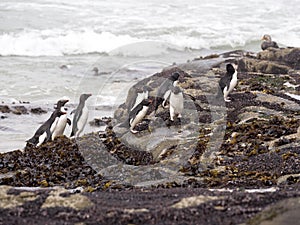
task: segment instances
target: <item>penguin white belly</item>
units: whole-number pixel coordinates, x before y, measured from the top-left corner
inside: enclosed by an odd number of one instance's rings
[[[136,116],[134,117],[136,118],[131,119],[130,124],[130,129],[132,133],[136,133],[138,132],[133,130],[136,125],[137,124],[142,121],[142,120],[146,115],[147,111],[149,107],[147,106],[143,106],[142,110],[138,112]]]
[[[228,95],[230,94],[237,84],[237,71],[234,72],[236,73],[234,73],[230,82],[229,87],[226,86],[223,91],[224,95],[224,100],[227,101],[231,101],[228,99]]]
[[[57,125],[59,118],[60,117],[56,117],[53,123],[51,124],[50,129],[50,130],[51,135],[54,131]]]
[[[182,117],[181,116],[183,109],[184,105],[183,104],[184,101],[182,92],[181,92],[177,94],[171,93],[170,98],[170,118],[173,122],[175,116],[178,115],[178,117]]]
[[[236,71],[233,75],[232,80],[230,82],[229,90],[228,91],[229,93],[234,89],[237,84],[237,73]]]
[[[36,144],[37,147],[41,145],[46,139],[47,137],[47,133],[45,132],[39,136],[39,141],[37,145]]]
[[[82,110],[82,112],[81,116],[78,120],[77,123],[77,127],[78,129],[75,135],[77,137],[79,137],[80,134],[83,130],[86,124],[88,117],[89,112],[87,107],[85,105]]]
[[[67,115],[63,115],[61,116],[60,116],[58,120],[55,128],[53,132],[52,133],[52,139],[53,141],[55,137],[63,135],[66,125],[67,121]]]

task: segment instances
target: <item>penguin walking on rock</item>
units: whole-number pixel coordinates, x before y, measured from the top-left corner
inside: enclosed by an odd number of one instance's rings
[[[74,137],[79,137],[85,126],[88,118],[88,114],[89,112],[87,107],[85,104],[86,100],[92,95],[90,94],[82,94],[80,97],[79,104],[76,109],[71,112],[74,113],[75,113],[73,119],[72,124],[72,128],[71,137],[76,136]]]
[[[223,96],[224,100],[224,101],[229,102],[231,101],[228,96],[230,94],[237,84],[238,79],[237,78],[237,68],[236,68],[231,64],[227,64],[226,67],[226,72],[225,76],[222,77],[219,82],[219,87],[217,97],[218,98],[222,96]]]
[[[129,113],[128,121],[127,121],[129,124],[130,130],[132,133],[136,133],[139,131],[134,130],[135,126],[140,122],[141,122],[146,115],[149,108],[150,103],[151,105],[151,100],[147,99],[143,99],[141,103],[139,103],[136,107],[132,109]]]
[[[171,89],[171,91],[169,101],[170,105],[169,103],[170,120],[173,121],[175,117],[180,118],[182,117],[182,114],[184,106],[184,100],[183,93],[180,87],[176,86]]]
[[[54,131],[57,124],[57,118],[67,113],[61,111],[60,108],[57,108],[51,115],[49,119],[38,128],[33,137],[26,141],[26,142],[34,145],[35,146],[39,146],[45,142],[49,141],[51,140],[53,129]]]
[[[171,93],[171,89],[172,87],[177,85],[180,74],[177,72],[174,73],[160,85],[157,91],[154,104],[155,110],[156,112],[160,104],[165,108],[166,104],[165,104],[167,100],[168,100]]]
[[[266,34],[262,37],[261,41],[262,39],[263,41],[261,45],[261,49],[264,50],[265,50],[271,47],[275,48],[279,48],[278,44],[274,41],[272,41],[271,36],[267,34]]]
[[[56,118],[57,122],[57,123],[53,131],[52,132],[52,140],[54,140],[54,138],[58,136],[62,136],[64,132],[66,125],[66,124],[71,125],[71,121],[68,117],[67,119],[67,114],[64,114],[59,117]],[[60,109],[63,112],[65,112],[64,105],[70,100],[66,99],[62,99],[58,101],[56,105],[56,109]]]
[[[128,106],[128,112],[130,112],[132,110],[140,103],[145,99],[148,99],[149,95],[149,91],[152,91],[153,89],[146,85],[144,86],[143,87],[141,91],[140,89],[136,90],[136,91],[129,101]]]

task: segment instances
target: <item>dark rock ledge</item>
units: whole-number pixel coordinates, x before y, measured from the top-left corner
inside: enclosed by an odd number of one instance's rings
[[[266,50],[257,54],[241,51],[237,51],[196,59],[187,63],[170,67],[134,85],[129,91],[127,101],[117,109],[113,118],[107,121],[108,125],[105,132],[88,134],[76,140],[61,137],[38,148],[27,148],[0,155],[0,182],[1,186],[0,223],[7,224],[134,224],[270,224],[284,224],[298,222],[300,166],[299,156],[300,150],[300,101],[290,96],[299,95],[300,49],[296,48]],[[149,85],[153,90],[150,94],[150,98],[154,97],[155,91],[159,84],[174,71],[180,72],[180,85],[185,91],[185,110],[181,122],[170,123],[167,109],[160,109],[156,118],[150,109],[148,117],[136,128],[141,131],[135,135],[118,126],[127,116],[127,107],[130,96],[144,85]],[[232,102],[226,103],[215,99],[218,81],[224,72],[225,65],[230,62],[239,64],[239,84],[231,95]]]

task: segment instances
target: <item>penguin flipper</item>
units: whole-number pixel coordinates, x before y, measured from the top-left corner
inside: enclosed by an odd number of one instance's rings
[[[169,101],[170,96],[171,94],[171,90],[167,90],[169,91],[166,91],[164,95],[162,104],[163,108],[166,108],[166,104],[167,106],[166,102]]]
[[[77,123],[75,119],[73,119],[73,123],[71,135],[70,137],[76,136],[74,135],[76,134],[78,130],[77,125]]]
[[[46,135],[46,140],[43,142],[47,142],[50,141],[52,137],[52,134],[50,130],[51,129],[47,129],[46,131],[47,137]]]
[[[184,93],[183,92],[183,96],[186,98],[190,98],[192,101],[196,101],[196,98],[190,94]]]
[[[75,136],[76,132],[77,134],[78,128],[74,126],[74,122],[73,124],[73,129],[72,129],[70,137],[71,137]]]

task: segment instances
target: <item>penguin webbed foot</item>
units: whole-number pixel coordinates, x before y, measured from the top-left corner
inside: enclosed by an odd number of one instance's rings
[[[174,118],[169,118],[166,123],[167,127],[169,127],[173,125],[174,126],[181,126],[181,116],[178,116]]]

